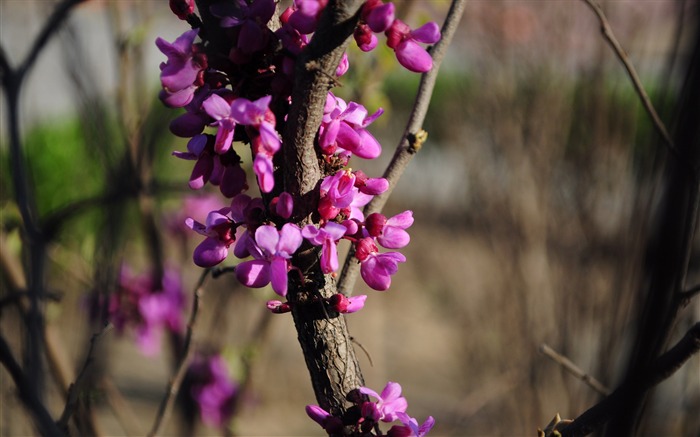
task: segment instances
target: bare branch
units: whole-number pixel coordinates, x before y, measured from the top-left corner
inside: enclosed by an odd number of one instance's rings
[[[175,373],[169,382],[164,396],[161,403],[153,425],[147,436],[151,437],[158,435],[162,427],[169,417],[177,394],[184,379],[193,355],[192,341],[200,304],[204,284],[211,270],[207,268],[201,275],[194,292],[192,307],[185,336],[181,358],[177,365]]]
[[[620,386],[609,396],[585,412],[572,423],[561,431],[562,437],[578,437],[587,435],[600,429],[608,421],[627,405],[629,399],[636,398],[651,388],[673,375],[689,358],[700,350],[700,321],[689,330],[679,342],[665,353],[656,359],[643,378],[628,380]]]
[[[59,428],[53,420],[50,414],[37,395],[32,383],[28,379],[15,359],[4,337],[0,336],[0,360],[11,376],[18,390],[19,396],[22,401],[33,417],[40,433],[45,436],[61,436],[65,434]]]
[[[671,152],[678,156],[678,150],[665,125],[657,113],[641,82],[636,70],[615,35],[600,5],[592,0],[583,0],[593,11],[596,15],[600,23],[602,34],[624,66],[643,105],[658,132]]]
[[[110,323],[105,326],[101,331],[96,333],[91,337],[90,344],[85,361],[74,383],[69,387],[68,398],[62,414],[56,425],[67,432],[68,428],[68,423],[77,406],[78,399],[83,390],[83,386],[85,382],[85,378],[87,374],[87,370],[95,358],[96,343],[114,326]]]
[[[365,215],[381,211],[401,176],[414,156],[420,149],[428,134],[422,128],[427,112],[441,63],[461,20],[466,0],[453,0],[441,30],[441,39],[431,49],[433,64],[432,69],[422,75],[414,105],[402,138],[397,147],[394,155],[383,175],[389,182],[389,189],[384,193],[373,198],[363,211]],[[351,295],[359,269],[359,264],[353,259],[354,251],[351,247],[338,281],[338,290],[344,294]]]
[[[600,394],[605,396],[609,395],[610,390],[595,378],[589,375],[584,372],[570,360],[566,357],[558,353],[546,344],[542,344],[539,349],[540,352],[558,364],[571,374],[580,379],[587,385]]]

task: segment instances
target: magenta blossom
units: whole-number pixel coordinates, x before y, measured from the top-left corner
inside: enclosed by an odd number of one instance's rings
[[[291,257],[300,246],[303,240],[300,229],[294,224],[286,223],[279,232],[274,226],[264,225],[257,228],[254,241],[250,238],[249,250],[254,259],[240,263],[236,268],[236,276],[241,283],[251,288],[259,288],[271,283],[274,291],[281,296],[286,296],[288,287],[287,274],[291,266]]]
[[[207,60],[204,54],[195,51],[193,42],[199,30],[194,29],[184,33],[171,44],[160,37],[156,39],[156,44],[160,51],[167,56],[168,60],[160,65],[163,90],[161,96],[162,101],[167,105],[173,107],[182,107],[188,104],[194,96],[195,90],[203,83],[196,83],[201,72],[207,68]]]
[[[186,225],[196,232],[207,237],[203,242],[198,245],[194,252],[193,257],[195,264],[201,267],[212,267],[223,261],[228,256],[228,248],[235,240],[235,224],[231,218],[231,208],[222,208],[219,210],[210,212],[207,217],[205,225],[190,218],[185,221]]]
[[[386,422],[391,422],[398,419],[397,413],[405,413],[408,405],[406,399],[401,396],[401,388],[400,384],[389,381],[380,394],[366,387],[359,387],[360,393],[379,399],[376,403],[365,403],[363,406],[363,416],[366,409],[365,406],[369,404],[373,413],[372,415],[379,420]]]
[[[286,313],[291,311],[291,305],[287,302],[282,302],[278,300],[270,300],[266,303],[266,307],[273,313],[278,314]]]
[[[307,405],[305,409],[308,416],[317,423],[325,430],[329,433],[338,433],[343,431],[343,425],[341,419],[332,415],[320,407],[315,405]]]
[[[191,382],[191,395],[198,407],[201,418],[205,425],[219,428],[223,426],[230,420],[233,410],[235,399],[238,393],[238,386],[230,375],[226,363],[219,354],[207,357],[196,356],[188,370],[188,377]]]
[[[410,241],[410,236],[405,230],[413,224],[413,218],[412,211],[409,210],[387,219],[384,215],[378,213],[374,213],[368,216],[365,222],[366,228],[371,237],[376,237],[379,244],[383,247],[390,249],[395,249],[405,247]]]
[[[346,151],[365,159],[375,159],[381,154],[381,144],[365,129],[384,112],[382,108],[378,109],[374,114],[370,115],[365,107],[355,102],[348,103],[329,92],[324,110],[324,114],[319,134],[319,145],[325,154],[334,154],[339,149]]]
[[[427,435],[429,431],[433,428],[435,421],[433,417],[429,416],[422,425],[419,425],[417,419],[411,417],[407,414],[402,412],[397,412],[396,414],[399,420],[404,424],[403,426],[395,425],[388,431],[387,436],[390,437],[423,437]]]
[[[359,240],[355,245],[356,249],[355,256],[361,263],[360,272],[363,279],[373,290],[384,291],[390,287],[391,283],[391,276],[398,271],[398,263],[407,261],[405,256],[398,252],[393,252],[379,253],[376,245],[371,237],[366,237]]]
[[[160,341],[163,328],[180,335],[184,328],[183,314],[185,302],[185,297],[178,272],[169,268],[165,269],[159,285],[154,284],[153,274],[134,275],[125,264],[121,269],[119,281],[119,289],[110,296],[108,311],[110,320],[114,325],[118,332],[122,332],[128,327],[134,329],[136,333],[136,342],[140,350],[144,355],[151,356],[157,354],[160,348]]]
[[[365,206],[373,197],[373,193],[378,194],[384,191],[388,187],[388,183],[384,178],[373,179],[367,178],[362,172],[362,180],[349,170],[341,170],[332,175],[323,179],[320,188],[320,196],[318,210],[323,220],[331,220],[335,218],[340,214],[344,214],[346,219],[357,219],[363,222],[364,218],[361,208]]]
[[[329,0],[294,0],[293,12],[290,16],[288,21],[291,26],[301,34],[309,34],[315,31],[321,13],[327,4]]]
[[[364,307],[367,295],[360,295],[348,297],[339,293],[331,296],[328,301],[330,308],[335,311],[346,314],[356,312],[360,310]]]
[[[409,26],[399,19],[395,19],[391,26],[387,29],[385,33],[387,37],[387,45],[394,50],[398,61],[403,66],[410,71],[421,73],[429,71],[433,66],[432,58],[428,52],[417,43],[435,44],[441,37],[439,28],[435,22],[429,22],[417,29],[411,30]]]
[[[250,2],[242,0],[227,2],[222,2],[212,5],[210,9],[213,15],[221,18],[220,25],[224,28],[239,28],[236,46],[229,55],[230,59],[238,63],[247,61],[252,53],[262,50],[267,46],[270,33],[266,25],[273,16],[275,8],[275,0],[258,0]]]
[[[334,222],[327,222],[323,227],[317,228],[313,225],[307,225],[302,230],[302,236],[314,245],[322,246],[321,259],[321,266],[323,273],[328,274],[337,271],[339,266],[338,262],[336,242],[344,236],[347,230],[344,226]]]
[[[212,117],[215,121],[212,125],[218,127],[214,149],[217,154],[222,154],[230,149],[233,139],[235,126],[237,121],[232,114],[232,102],[217,94],[212,94],[202,103],[202,107],[208,115]],[[229,99],[233,98],[230,94]]]

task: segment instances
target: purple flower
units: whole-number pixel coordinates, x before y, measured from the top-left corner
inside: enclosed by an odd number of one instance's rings
[[[210,10],[214,16],[221,18],[220,25],[224,28],[236,27],[240,29],[238,35],[235,52],[240,52],[241,56],[235,53],[230,58],[245,60],[251,54],[261,50],[266,47],[269,36],[269,32],[266,25],[274,14],[275,6],[274,0],[257,0],[249,3],[244,0],[239,0],[235,2],[222,2],[211,6]]]
[[[273,156],[282,146],[275,128],[275,116],[269,108],[271,96],[265,96],[255,101],[242,98],[236,99],[231,105],[231,115],[239,124],[249,127],[247,131],[251,140],[254,157],[253,168],[258,180],[261,191],[268,194],[274,187],[274,168],[272,160]]]
[[[429,416],[422,425],[419,425],[417,419],[413,418],[402,412],[396,412],[398,419],[405,425],[401,426],[395,425],[388,431],[387,436],[390,437],[423,437],[427,435],[429,431],[433,428],[435,421],[433,417]]]
[[[295,251],[299,248],[303,240],[300,229],[294,224],[286,223],[279,232],[274,226],[267,225],[259,226],[255,232],[255,240],[250,239],[248,250],[255,259],[239,263],[236,269],[236,276],[241,283],[251,288],[259,288],[271,283],[274,291],[281,296],[286,296],[288,287],[287,274],[291,264],[290,260]]]
[[[363,159],[375,159],[381,154],[381,145],[365,128],[375,120],[383,113],[383,109],[377,110],[373,115],[369,116],[366,108],[355,102],[348,103],[329,92],[324,110],[324,114],[319,134],[319,145],[325,154],[334,154],[339,149],[350,152]]]
[[[207,237],[195,249],[193,256],[194,263],[201,267],[212,267],[223,261],[228,256],[228,248],[235,240],[235,224],[232,219],[230,208],[223,208],[217,211],[212,211],[208,214],[205,225],[190,218],[185,221],[186,225],[196,232]]]
[[[387,29],[385,33],[387,37],[387,45],[394,50],[397,58],[400,64],[410,71],[421,73],[429,71],[432,67],[432,58],[428,52],[417,43],[435,44],[440,38],[440,30],[436,23],[429,22],[417,29],[413,30],[401,20],[395,19],[391,26]]]
[[[382,0],[369,0],[363,5],[362,18],[367,24],[372,31],[377,33],[385,31],[392,24],[395,19],[395,8],[393,3],[383,3]]]
[[[270,203],[270,208],[273,213],[278,216],[284,219],[289,219],[293,213],[293,209],[294,205],[293,198],[290,194],[286,192],[282,192],[280,195],[272,199]]]
[[[323,220],[331,220],[337,217],[340,212],[344,214],[346,219],[357,219],[363,222],[364,218],[361,208],[365,206],[374,196],[363,192],[355,185],[359,183],[354,173],[348,170],[341,170],[332,175],[323,179],[320,188],[320,196],[318,210]]]
[[[321,13],[327,4],[328,0],[295,0],[293,9],[294,11],[289,18],[289,24],[301,34],[309,34],[315,31]]]
[[[206,357],[199,355],[195,357],[188,371],[188,376],[192,382],[190,394],[197,404],[202,420],[206,426],[221,428],[232,416],[235,399],[238,393],[238,386],[230,376],[226,363],[219,354]]]
[[[331,309],[340,313],[351,313],[356,312],[360,310],[364,307],[365,302],[367,298],[367,295],[359,295],[355,296],[347,297],[342,294],[338,293],[331,296],[328,301],[329,305]]]
[[[110,321],[114,324],[118,332],[123,332],[128,326],[136,331],[136,342],[143,355],[153,356],[159,351],[161,335],[163,327],[171,332],[181,334],[184,328],[183,313],[185,302],[185,297],[178,272],[170,268],[165,269],[159,285],[154,284],[153,273],[139,276],[133,274],[125,264],[120,271],[119,290],[111,295],[108,309]]]
[[[398,419],[397,413],[405,413],[408,404],[406,399],[401,396],[401,388],[400,384],[389,381],[380,394],[366,387],[360,387],[359,390],[361,393],[379,399],[376,403],[376,410],[379,414],[378,419],[388,423]]]
[[[231,146],[233,139],[235,126],[237,121],[232,114],[232,103],[217,94],[212,94],[202,103],[202,107],[208,115],[212,117],[215,121],[212,125],[218,127],[214,149],[216,153],[221,154],[225,153]]]
[[[161,98],[166,105],[173,107],[181,107],[187,105],[192,99],[199,84],[195,84],[201,71],[207,68],[207,62],[206,57],[203,53],[195,52],[193,43],[198,31],[194,29],[184,33],[171,44],[160,37],[156,39],[156,44],[160,51],[167,56],[168,60],[160,65],[163,90]]]
[[[193,137],[187,144],[188,152],[173,152],[173,155],[181,159],[198,161],[194,165],[189,182],[190,189],[202,189],[207,182],[218,185],[222,194],[227,197],[233,197],[248,188],[245,172],[240,165],[240,159],[233,149],[229,149],[223,156],[215,152],[213,137],[204,134],[200,134]]]
[[[383,291],[387,290],[391,284],[391,276],[398,271],[398,263],[407,261],[405,256],[398,252],[394,252],[378,253],[378,248],[371,237],[366,237],[359,240],[356,244],[356,249],[355,256],[361,263],[360,272],[363,279],[373,290]]]
[[[341,419],[332,415],[324,410],[320,407],[315,405],[306,405],[305,411],[310,418],[319,424],[322,428],[330,433],[335,433],[342,432],[343,427]]]
[[[413,218],[412,211],[409,210],[387,219],[384,215],[378,213],[374,213],[367,217],[365,224],[367,230],[370,236],[376,237],[379,244],[385,248],[394,249],[405,247],[410,241],[410,236],[405,230],[413,224]]]
[[[320,261],[322,270],[325,274],[329,274],[338,270],[338,262],[336,242],[344,236],[347,230],[344,226],[334,222],[327,222],[323,227],[319,228],[311,224],[304,227],[301,232],[303,237],[313,244],[322,246],[321,259]]]

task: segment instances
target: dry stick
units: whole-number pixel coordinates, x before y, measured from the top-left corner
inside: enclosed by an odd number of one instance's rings
[[[626,53],[615,36],[609,23],[600,5],[592,0],[583,0],[595,13],[600,23],[601,28],[601,32],[606,40],[612,48],[618,58],[623,64],[644,107],[651,119],[655,127],[671,152],[678,156],[680,155],[665,125],[657,113],[641,82],[636,70],[630,61]]]
[[[700,321],[690,328],[681,340],[674,346],[655,360],[649,370],[641,381],[630,381],[622,384],[608,397],[585,412],[561,431],[562,437],[580,437],[591,433],[598,429],[612,417],[616,415],[624,406],[622,400],[629,397],[631,393],[641,394],[673,375],[689,358],[700,350]]]
[[[79,397],[82,392],[87,370],[93,361],[97,343],[113,326],[110,322],[101,331],[96,333],[91,337],[89,349],[84,363],[74,383],[70,385],[68,392],[68,398],[62,414],[57,424],[61,429],[67,431],[69,421],[76,408]]]
[[[152,428],[148,434],[149,437],[157,435],[163,425],[167,420],[172,410],[176,396],[183,381],[192,358],[192,340],[198,313],[203,286],[209,274],[210,269],[206,269],[201,275],[194,292],[192,308],[188,322],[186,334],[183,345],[182,356],[178,364],[174,375],[169,382],[166,392],[162,400]]]
[[[570,360],[566,357],[558,353],[549,346],[543,343],[539,349],[540,352],[561,366],[570,373],[579,379],[581,379],[584,383],[603,396],[609,395],[610,390],[595,378],[589,375],[584,372]]]
[[[389,189],[381,195],[376,195],[364,209],[365,216],[375,212],[381,211],[401,176],[414,156],[420,149],[428,135],[422,128],[427,112],[437,77],[440,65],[456,31],[467,0],[453,0],[441,30],[441,38],[432,48],[433,68],[422,75],[414,105],[402,138],[397,146],[394,156],[382,176],[389,181]],[[338,290],[345,295],[351,295],[359,269],[359,265],[354,258],[354,250],[351,246],[338,281]]]

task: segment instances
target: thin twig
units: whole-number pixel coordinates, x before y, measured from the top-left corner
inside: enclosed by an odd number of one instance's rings
[[[665,353],[655,360],[649,370],[641,379],[629,380],[620,385],[612,394],[582,414],[569,425],[561,431],[562,437],[581,437],[594,432],[599,429],[627,405],[630,398],[637,397],[671,376],[693,355],[700,350],[700,321],[690,328],[681,340]]]
[[[593,11],[596,15],[600,23],[602,34],[624,66],[643,105],[656,129],[663,139],[670,151],[677,156],[679,156],[679,152],[664,123],[657,113],[651,101],[642,84],[637,72],[626,53],[617,39],[600,5],[596,2],[592,0],[583,0]]]
[[[96,343],[114,326],[110,323],[109,323],[100,331],[96,333],[91,337],[90,344],[85,361],[74,383],[69,387],[68,394],[68,398],[62,414],[57,424],[62,429],[67,431],[70,418],[76,409],[79,397],[83,390],[83,386],[86,379],[87,370],[95,358]]]
[[[584,372],[570,360],[566,357],[558,353],[546,344],[542,344],[539,349],[540,352],[561,366],[567,371],[582,381],[587,385],[600,394],[605,396],[609,395],[610,391],[609,389],[595,378],[589,375]]]
[[[427,134],[422,128],[428,109],[441,63],[457,29],[467,0],[453,0],[441,30],[441,38],[431,49],[433,64],[432,69],[422,75],[413,108],[403,135],[397,147],[394,155],[383,175],[389,182],[389,187],[387,191],[374,197],[364,210],[365,215],[381,211],[401,176],[414,156],[425,141]],[[338,289],[342,294],[351,295],[359,269],[359,265],[354,259],[354,251],[351,247],[338,281]]]
[[[174,375],[169,382],[164,396],[162,400],[152,428],[148,434],[149,437],[157,436],[161,428],[167,420],[172,410],[176,396],[184,379],[193,355],[192,341],[194,330],[196,323],[204,284],[211,270],[207,268],[201,275],[194,292],[192,307],[188,322],[187,329],[183,345],[182,355],[178,364]]]

